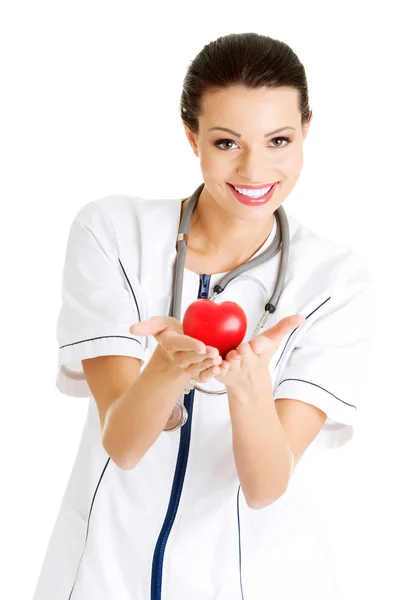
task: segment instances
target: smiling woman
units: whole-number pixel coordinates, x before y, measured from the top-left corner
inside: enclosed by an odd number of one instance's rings
[[[266,597],[283,600],[340,600],[333,567],[323,550],[326,543],[297,463],[315,439],[325,448],[341,446],[351,438],[370,351],[371,277],[353,250],[319,236],[287,213],[288,227],[282,227],[288,251],[279,245],[282,205],[299,179],[303,162],[303,146],[311,121],[305,70],[297,55],[284,42],[253,33],[227,35],[207,44],[191,62],[183,83],[180,114],[190,147],[199,160],[203,179],[196,205],[180,199],[148,201],[140,197],[116,194],[92,201],[81,208],[72,223],[68,237],[62,281],[62,304],[57,322],[58,354],[57,389],[66,396],[89,398],[88,414],[81,441],[33,600],[143,599],[154,600],[259,600]],[[269,259],[246,265],[234,283],[222,290],[220,299],[238,304],[246,316],[247,330],[243,343],[229,351],[223,362],[217,348],[199,346],[200,341],[181,332],[181,321],[189,305],[198,299],[209,299],[226,273],[265,253]],[[280,267],[287,261],[280,299],[270,316],[269,328],[249,340],[270,298]],[[180,316],[174,315],[177,250],[189,244],[179,272]],[[208,385],[208,394],[195,390],[184,392],[191,376]],[[187,411],[187,420],[178,431],[174,429],[181,416],[173,413],[178,399]],[[302,324],[289,318],[293,315],[304,315]],[[217,394],[225,380],[228,393]],[[193,208],[193,219],[184,219]],[[218,375],[212,368],[224,367]]]
[[[308,105],[307,85],[303,66],[284,43],[254,34],[244,34],[242,38],[233,35],[223,38],[224,54],[220,48],[221,38],[197,56],[187,73],[181,98],[181,117],[187,138],[194,153],[199,159],[205,185],[200,195],[191,224],[192,240],[203,253],[215,254],[226,252],[240,260],[243,248],[248,248],[250,257],[265,241],[272,230],[274,214],[295,186],[303,167],[303,143],[307,136],[313,115]],[[225,56],[235,56],[241,43],[240,58],[231,71],[226,65]],[[221,132],[228,133],[236,139],[221,138]],[[209,61],[212,53],[213,59],[212,68]]]

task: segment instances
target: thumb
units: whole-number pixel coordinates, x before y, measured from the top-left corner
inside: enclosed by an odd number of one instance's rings
[[[290,330],[298,327],[304,323],[305,319],[303,315],[299,314],[295,314],[283,318],[276,324],[266,331],[263,335],[279,343],[283,338]]]
[[[132,334],[136,334],[142,336],[147,336],[149,335],[156,336],[163,332],[167,330],[171,330],[179,332],[182,332],[181,324],[177,319],[173,317],[157,316],[153,316],[148,320],[139,322],[131,326],[129,330]]]

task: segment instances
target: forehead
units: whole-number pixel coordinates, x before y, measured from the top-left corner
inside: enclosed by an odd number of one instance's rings
[[[301,117],[298,105],[298,91],[292,88],[284,87],[269,89],[265,87],[253,89],[246,88],[242,86],[230,86],[223,89],[204,92],[202,100],[202,114],[200,118],[206,126],[225,126],[232,127],[232,121],[243,123],[247,120],[256,118],[259,123],[263,122],[278,126],[285,124],[287,119],[293,121]]]

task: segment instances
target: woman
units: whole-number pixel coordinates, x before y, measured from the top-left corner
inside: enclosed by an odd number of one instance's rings
[[[63,301],[57,325],[59,352],[58,390],[70,396],[89,397],[89,408],[82,439],[45,558],[34,600],[264,600],[331,600],[340,598],[324,533],[300,473],[294,468],[313,441],[326,448],[342,445],[350,439],[371,349],[372,284],[369,272],[354,250],[316,235],[289,214],[290,254],[282,295],[266,329],[250,340],[277,278],[280,253],[237,278],[217,299],[234,301],[245,310],[248,325],[245,340],[223,358],[216,349],[182,333],[181,321],[189,305],[198,298],[210,298],[213,288],[225,274],[268,250],[277,232],[276,212],[298,181],[303,163],[303,146],[311,121],[305,72],[296,54],[283,42],[252,33],[227,35],[206,45],[191,64],[185,78],[181,101],[181,116],[187,138],[200,163],[204,184],[190,222],[182,295],[181,319],[170,316],[179,225],[189,200],[148,200],[130,196],[109,196],[86,204],[71,225],[63,274]],[[189,419],[181,428],[175,428],[173,409],[178,399],[184,400]],[[210,395],[190,389],[195,381],[207,386]],[[227,393],[215,394],[225,384]]]

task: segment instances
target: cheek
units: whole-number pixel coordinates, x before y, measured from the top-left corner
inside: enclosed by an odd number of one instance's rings
[[[214,179],[219,182],[223,179],[224,181],[224,174],[226,174],[226,179],[229,179],[232,169],[231,161],[229,161],[228,156],[221,151],[211,148],[212,149],[203,150],[199,157],[200,167],[204,177],[208,177],[208,179]]]
[[[278,193],[275,199],[273,210],[276,210],[288,196],[295,186],[300,176],[303,165],[303,154],[300,150],[287,155],[281,161],[279,165],[276,165],[276,171],[283,177],[283,184],[280,191],[278,187]]]
[[[295,151],[297,152],[288,153],[283,159],[281,165],[282,170],[286,177],[290,178],[300,174],[303,166],[303,151]]]

